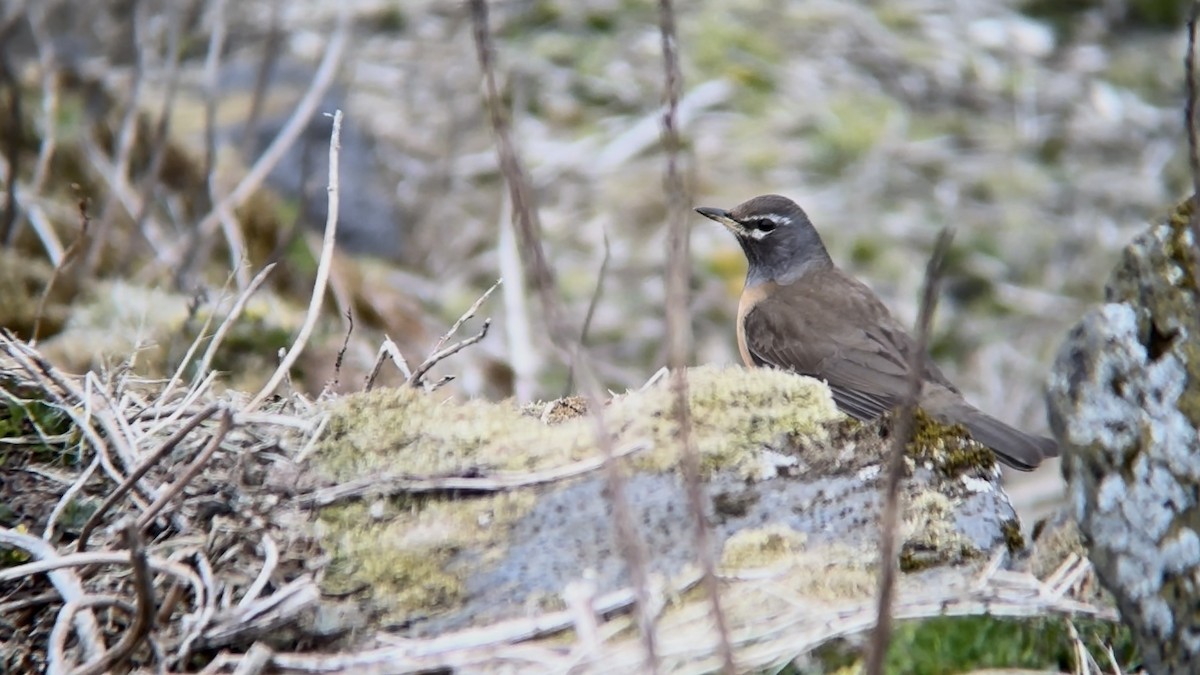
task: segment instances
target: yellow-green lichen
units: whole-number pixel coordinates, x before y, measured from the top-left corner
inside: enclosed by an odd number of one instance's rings
[[[900,569],[905,572],[912,572],[948,563],[954,564],[979,556],[979,552],[968,538],[961,534],[956,526],[953,504],[946,495],[927,490],[914,496],[905,512],[905,517],[901,530],[903,538],[900,554]]]
[[[405,387],[344,397],[331,407],[330,423],[314,458],[317,465],[336,480],[346,480],[384,472],[428,476],[506,470],[532,470],[550,468],[596,455],[594,422],[586,415],[568,417],[549,427],[508,404],[446,401]],[[699,453],[704,472],[733,467],[754,478],[760,447],[792,434],[824,435],[824,423],[840,418],[826,387],[817,381],[774,370],[702,367],[688,371],[693,445]],[[647,389],[615,398],[604,410],[605,421],[618,451],[638,442],[649,447],[633,456],[634,466],[643,471],[666,471],[678,464],[679,448],[674,394],[667,381]]]
[[[526,514],[534,506],[535,496],[528,491],[510,491],[476,499],[408,498],[391,499],[369,505],[361,503],[328,507],[321,510],[317,528],[325,549],[333,554],[333,560],[322,581],[323,590],[330,593],[369,592],[377,609],[390,621],[404,621],[413,616],[431,614],[450,609],[463,597],[463,577],[469,572],[451,564],[455,552],[468,548],[479,553],[476,564],[483,564],[503,557],[505,548],[496,544],[507,534],[508,526]]]
[[[314,470],[325,478],[340,481],[383,475],[443,476],[548,469],[600,454],[594,443],[594,421],[574,408],[550,426],[509,403],[448,401],[407,387],[348,396],[332,404],[326,433],[312,459]],[[384,615],[393,620],[438,612],[459,599],[463,582],[453,561],[455,551],[475,551],[474,564],[485,564],[506,554],[501,543],[509,528],[532,509],[537,495],[532,487],[469,499],[406,496],[322,509],[316,528],[325,546],[340,562],[326,574],[326,589],[369,589]],[[693,443],[705,472],[730,468],[753,478],[763,446],[798,434],[825,437],[827,422],[841,419],[826,387],[817,381],[773,370],[698,368],[688,372]],[[603,411],[617,450],[643,443],[648,447],[632,456],[633,467],[643,471],[670,471],[679,459],[674,395],[668,381],[616,398]],[[430,587],[424,591],[417,588],[422,580]]]
[[[1106,299],[1110,302],[1124,302],[1138,309],[1139,338],[1154,360],[1169,350],[1179,358],[1188,373],[1188,383],[1175,406],[1194,423],[1200,422],[1200,321],[1194,309],[1200,292],[1196,274],[1200,266],[1199,243],[1195,241],[1190,221],[1193,211],[1192,200],[1186,199],[1177,205],[1168,216],[1164,224],[1139,237],[1126,248],[1106,287]]]
[[[802,549],[807,539],[807,535],[780,524],[772,524],[761,528],[739,531],[732,535],[725,543],[721,558],[721,566],[732,571],[766,567],[771,567]]]
[[[700,368],[689,371],[688,383],[692,425],[692,443],[700,455],[702,472],[709,476],[714,470],[735,469],[751,480],[759,477],[759,449],[794,434],[823,438],[827,436],[826,424],[842,417],[834,406],[827,387],[818,381],[771,369],[733,369]],[[655,450],[635,456],[634,465],[643,470],[666,470],[677,465],[680,450],[674,409],[675,397],[667,382],[648,391],[619,398],[610,407],[610,419],[626,439],[652,439]]]

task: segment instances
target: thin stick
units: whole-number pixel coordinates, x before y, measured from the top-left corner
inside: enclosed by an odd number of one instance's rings
[[[245,286],[227,315],[214,334],[205,351],[197,367],[193,381],[196,385],[207,372],[217,352],[225,338],[244,310],[249,300],[262,285],[275,267],[275,263],[270,263],[258,272],[252,280]]]
[[[347,328],[344,337],[343,343],[336,355],[332,380],[326,384],[325,390],[330,391],[336,391],[340,381],[341,370],[344,363],[345,355],[349,347],[349,342],[352,335],[354,327],[353,312],[352,308],[347,308],[344,314],[347,320]]]
[[[131,45],[135,53],[128,98],[122,120],[118,128],[112,163],[106,170],[111,170],[112,182],[124,184],[127,190],[132,156],[138,136],[138,122],[141,111],[141,102],[150,48],[147,33],[148,12],[146,0],[132,0],[127,14],[132,18]],[[99,211],[95,236],[90,240],[85,263],[78,271],[83,278],[91,277],[100,262],[104,246],[113,228],[117,206],[122,202],[121,191],[114,190],[109,193]],[[135,211],[125,206],[131,216],[135,215]]]
[[[56,138],[59,100],[58,79],[59,74],[54,43],[45,25],[46,3],[34,3],[27,5],[27,17],[32,35],[38,52],[42,93],[42,109],[40,129],[41,141],[32,179],[28,186],[28,194],[35,196],[41,194],[44,183],[48,175],[51,161],[56,148]],[[3,242],[6,246],[10,241],[6,238]]]
[[[530,318],[528,294],[515,232],[514,215],[509,203],[512,199],[505,193],[498,227],[499,233],[497,244],[499,264],[502,278],[507,280],[501,291],[505,317],[504,326],[507,340],[508,358],[514,373],[514,395],[517,401],[530,401],[535,394],[541,361],[533,340],[534,331]]]
[[[503,281],[503,278],[499,279],[472,304],[465,313],[460,316],[446,333],[441,336],[432,351],[436,352],[442,349],[446,343],[461,327],[468,319],[473,318],[483,304]]]
[[[106,512],[130,490],[136,483],[143,476],[167,454],[173,450],[189,433],[219,410],[221,405],[214,403],[196,415],[181,427],[147,458],[110,494],[85,523],[81,530],[76,546],[76,552],[84,552],[91,533],[100,522]]]
[[[297,497],[296,504],[302,508],[318,508],[369,496],[373,498],[418,494],[443,493],[488,493],[508,491],[566,480],[603,468],[604,458],[589,458],[559,467],[529,472],[500,472],[490,476],[448,476],[420,477],[408,475],[394,475],[372,476],[317,490]],[[650,444],[643,441],[637,441],[615,452],[613,457],[620,458],[648,449]]]
[[[9,61],[9,46],[13,43],[7,35],[0,35],[0,39],[5,43],[5,47],[0,49],[0,82],[4,83],[7,93],[8,119],[7,124],[11,130],[4,144],[4,152],[8,175],[5,186],[6,197],[4,210],[0,215],[0,242],[8,248],[15,236],[18,210],[16,195],[18,179],[20,175],[21,139],[20,131],[23,127],[22,103],[22,89]],[[3,32],[10,33],[15,26],[14,22]]]
[[[490,319],[485,320],[479,333],[469,338],[463,340],[448,348],[444,347],[446,343],[461,327],[466,321],[475,316],[481,306],[500,285],[504,279],[499,279],[476,300],[466,312],[459,317],[447,332],[443,334],[435,344],[431,354],[412,373],[407,379],[407,385],[412,386],[419,386],[424,382],[424,377],[436,364],[466,347],[481,341],[487,334],[490,324]]]
[[[171,145],[169,140],[171,115],[175,105],[180,83],[179,63],[181,58],[180,37],[185,13],[172,3],[166,10],[168,24],[167,45],[167,65],[165,71],[167,85],[159,115],[151,138],[147,141],[152,149],[152,155],[140,182],[138,201],[140,205],[133,219],[132,231],[140,234],[148,242],[153,242],[153,237],[147,229],[147,222],[158,191],[162,186],[161,173],[167,152]],[[131,267],[138,250],[133,246],[127,246],[121,261],[122,268]],[[192,6],[206,0],[191,0]]]
[[[51,544],[34,536],[5,528],[0,528],[0,544],[10,548],[19,548],[27,552],[38,561],[52,564],[62,558]],[[84,654],[88,658],[94,658],[103,653],[106,649],[96,616],[88,609],[75,614],[71,621],[79,638]],[[63,602],[68,603],[80,601],[86,596],[78,576],[72,569],[52,566],[44,571]],[[22,578],[19,569],[28,569],[39,563],[27,563],[0,571],[0,583]]]
[[[593,422],[596,441],[603,455],[616,538],[632,581],[646,672],[657,673],[659,667],[645,553],[634,522],[626,491],[625,475],[614,457],[613,441],[604,421],[603,393],[586,352],[573,342],[573,335],[565,326],[555,292],[554,276],[543,251],[533,192],[511,139],[508,123],[503,111],[494,72],[493,55],[486,0],[468,0],[477,55],[484,82],[484,99],[495,138],[499,163],[509,191],[524,266],[539,299],[550,340],[565,363],[575,368]]]
[[[96,659],[74,670],[72,675],[102,675],[123,661],[147,635],[153,626],[155,611],[154,590],[144,547],[135,524],[129,523],[124,531],[126,547],[129,551],[137,602],[133,620],[124,631],[120,640],[112,649]]]
[[[54,537],[54,528],[58,519],[70,504],[74,498],[83,488],[91,478],[100,464],[100,458],[98,453],[89,465],[82,471],[69,488],[65,491],[56,504],[49,517],[42,538],[47,541],[52,541]]]
[[[278,386],[288,374],[290,369],[301,353],[320,315],[334,254],[338,221],[339,195],[339,162],[342,113],[339,108],[333,115],[333,124],[329,148],[329,172],[327,218],[318,269],[305,320],[296,339],[267,383],[244,408],[242,412],[250,412],[257,408]]]
[[[137,525],[140,530],[148,526],[158,514],[201,470],[219,447],[232,425],[233,415],[229,410],[224,409],[218,428],[208,444],[201,452],[192,463],[187,466],[171,485],[168,489],[164,490],[159,496],[141,515],[137,521]]]
[[[689,281],[690,257],[687,212],[688,193],[678,166],[681,143],[676,117],[683,80],[678,61],[675,16],[672,0],[659,0],[659,26],[663,58],[665,106],[662,115],[662,138],[666,156],[664,181],[668,204],[668,252],[666,305],[668,361],[671,371],[678,439],[681,450],[681,462],[692,522],[694,544],[701,569],[702,583],[709,600],[711,614],[718,636],[717,648],[723,673],[731,675],[737,672],[727,622],[720,598],[720,588],[706,507],[707,501],[700,476],[700,458],[691,436],[692,424],[688,393],[687,368],[692,339],[689,309]]]
[[[433,366],[467,347],[482,341],[488,333],[491,323],[491,319],[485,319],[478,333],[462,340],[431,355],[413,374],[408,383],[412,386],[420,386],[424,384],[424,377]],[[443,381],[430,386],[434,389],[452,379],[454,376],[447,376]]]
[[[386,336],[381,344],[372,368],[365,381],[364,391],[372,391],[376,380],[381,372],[385,357],[390,357],[393,362],[406,380],[412,375],[406,360],[393,340]]]
[[[39,298],[35,314],[34,324],[29,342],[30,346],[36,346],[47,301],[57,281],[66,269],[74,262],[87,239],[89,231],[90,219],[87,208],[87,198],[81,197],[78,202],[78,208],[80,220],[80,230],[78,234],[54,268],[48,281]]]
[[[473,23],[477,56],[484,76],[485,102],[495,138],[498,160],[509,190],[522,260],[544,311],[553,312],[546,320],[556,326],[559,319],[556,300],[554,296],[555,282],[553,271],[547,262],[541,243],[541,226],[532,189],[511,138],[509,122],[504,113],[495,77],[493,61],[494,57],[489,30],[486,0],[470,0],[469,5]]]
[[[602,232],[603,254],[597,277],[596,283],[588,305],[578,339],[581,348],[586,348],[591,325],[602,294],[609,267],[611,250],[607,229]],[[574,373],[573,369],[568,373],[567,380],[562,397],[568,396],[573,388],[574,384]]]
[[[1189,153],[1189,163],[1193,186],[1192,206],[1189,224],[1192,233],[1195,256],[1192,272],[1193,277],[1200,282],[1200,142],[1198,142],[1198,127],[1200,123],[1198,119],[1197,99],[1200,86],[1197,82],[1196,46],[1197,18],[1200,13],[1200,2],[1192,1],[1187,27],[1187,42],[1185,62],[1185,123]]]
[[[879,563],[880,568],[877,598],[877,621],[869,643],[865,672],[869,675],[880,675],[891,636],[891,609],[897,572],[896,543],[900,506],[899,486],[904,472],[905,449],[913,434],[917,403],[921,391],[930,327],[936,306],[943,263],[953,237],[953,231],[947,228],[940,232],[927,265],[916,331],[916,344],[909,356],[907,385],[904,399],[896,418],[886,477],[884,503],[881,515],[881,545]]]

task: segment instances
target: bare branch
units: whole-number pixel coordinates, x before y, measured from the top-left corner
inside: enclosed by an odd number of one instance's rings
[[[350,27],[349,12],[343,3],[339,10],[337,25],[309,87],[284,126],[234,189],[202,219],[195,229],[195,235],[175,251],[171,257],[176,262],[184,260],[188,250],[199,247],[206,248],[225,214],[232,213],[255,193],[270,172],[275,168],[302,133],[321,100],[331,85],[337,72],[345,46],[349,40]],[[180,265],[180,278],[186,278],[207,254],[194,254],[186,263]]]
[[[603,468],[604,457],[586,459],[554,468],[521,472],[497,472],[489,476],[437,476],[425,477],[406,475],[371,476],[320,489],[297,498],[297,504],[303,508],[318,508],[365,497],[391,497],[407,494],[452,493],[487,493],[507,491],[566,480]],[[616,458],[626,457],[652,447],[644,441],[636,441],[613,453]]]
[[[5,207],[0,216],[0,242],[5,248],[10,247],[16,231],[18,208],[16,193],[20,172],[21,130],[23,126],[22,103],[22,89],[9,61],[9,48],[13,41],[6,35],[0,34],[0,40],[4,45],[0,50],[0,79],[7,93],[8,120],[6,124],[12,130],[4,143],[3,151],[8,174],[5,186]],[[12,32],[17,22],[15,20],[5,27],[4,34]]]
[[[189,433],[219,410],[220,406],[214,402],[183,425],[142,462],[126,479],[123,483],[110,493],[82,527],[76,545],[76,551],[81,553],[85,550],[91,533],[98,525],[109,509],[129,492],[139,479],[143,476],[167,454],[173,450]]]
[[[90,222],[87,207],[87,198],[81,197],[78,203],[80,222],[80,230],[78,234],[54,268],[48,281],[39,298],[35,314],[34,323],[29,341],[30,346],[36,346],[47,301],[57,281],[63,273],[77,258],[88,237]]]
[[[333,261],[338,221],[339,197],[339,172],[340,138],[342,122],[342,112],[339,108],[333,115],[333,124],[329,148],[329,172],[327,216],[322,248],[312,295],[304,322],[296,339],[267,383],[245,407],[242,412],[250,412],[257,408],[276,388],[289,373],[291,367],[303,350],[320,314]]]
[[[487,334],[490,324],[490,319],[485,321],[479,333],[455,344],[448,348],[444,347],[446,343],[461,327],[466,321],[475,316],[481,306],[502,283],[503,279],[498,279],[493,285],[478,298],[466,312],[459,317],[447,332],[443,334],[435,344],[431,354],[419,365],[407,379],[408,386],[421,386],[424,382],[424,377],[436,364],[466,347],[481,341]]]
[[[154,591],[145,550],[136,526],[129,522],[124,532],[126,546],[129,551],[137,602],[132,622],[124,631],[120,640],[112,649],[96,659],[74,670],[72,675],[102,675],[123,661],[147,635],[153,626],[155,610]]]
[[[479,332],[452,345],[430,355],[412,375],[407,382],[410,386],[421,386],[424,382],[424,377],[432,367],[441,361],[455,354],[465,348],[481,341],[486,337],[491,323],[491,319],[485,319]],[[454,378],[448,375],[449,379],[429,386],[434,389]]]
[[[667,347],[678,439],[681,449],[681,463],[692,520],[694,543],[702,574],[702,583],[709,600],[711,614],[718,636],[718,650],[724,672],[731,675],[737,672],[726,619],[720,599],[720,585],[716,572],[716,564],[707,515],[705,492],[701,482],[699,453],[692,441],[692,424],[688,393],[687,368],[692,339],[689,308],[689,279],[690,261],[687,192],[679,167],[681,141],[677,124],[678,109],[682,86],[682,77],[678,63],[675,15],[672,0],[659,0],[659,23],[664,73],[664,108],[662,114],[662,139],[666,156],[664,181],[667,198],[668,230],[666,313]]]
[[[896,415],[885,483],[885,493],[881,516],[881,538],[876,625],[869,643],[865,672],[869,675],[880,675],[891,637],[892,607],[897,570],[896,543],[900,506],[899,488],[905,465],[905,450],[913,435],[917,403],[921,390],[930,329],[938,297],[938,289],[946,255],[953,238],[953,230],[943,229],[939,234],[926,268],[924,283],[916,329],[916,344],[909,356],[907,389],[901,406]]]
[[[364,386],[364,391],[369,391],[373,389],[375,382],[379,375],[386,357],[390,358],[407,381],[412,375],[406,360],[393,340],[387,336],[380,346],[376,359],[371,370],[366,379]]]
[[[1189,150],[1188,157],[1193,186],[1192,205],[1189,225],[1192,233],[1195,256],[1192,272],[1194,277],[1200,279],[1200,143],[1197,139],[1200,122],[1197,104],[1198,90],[1200,86],[1197,81],[1196,46],[1197,18],[1200,13],[1200,2],[1193,1],[1190,11],[1187,26],[1187,42],[1185,62],[1185,125]]]
[[[597,307],[602,294],[609,267],[611,252],[611,248],[607,230],[602,233],[603,255],[597,275],[597,280],[587,308],[578,339],[581,348],[586,348],[591,325]],[[574,372],[572,368],[568,375],[563,397],[569,395],[574,385]]]
[[[533,192],[512,141],[507,119],[503,112],[496,82],[486,0],[468,0],[478,60],[484,80],[484,99],[495,138],[499,163],[509,191],[526,275],[532,279],[552,344],[565,363],[575,369],[593,422],[596,441],[605,459],[606,478],[617,541],[632,581],[647,673],[658,673],[658,659],[645,553],[634,522],[626,491],[626,480],[621,466],[615,461],[613,443],[604,420],[603,392],[587,354],[573,339],[572,333],[566,328],[554,289],[554,276],[543,251]]]
[[[354,330],[353,312],[351,308],[347,308],[344,315],[347,320],[347,327],[342,346],[340,347],[335,359],[334,368],[334,373],[331,381],[326,384],[325,388],[327,391],[336,390],[339,383],[341,371],[344,361],[345,355],[349,347],[349,342]]]
[[[158,497],[137,520],[137,527],[142,530],[149,525],[158,514],[204,467],[219,447],[232,425],[233,415],[229,410],[224,410],[218,428],[208,444],[199,454],[175,479],[169,488],[162,492]]]

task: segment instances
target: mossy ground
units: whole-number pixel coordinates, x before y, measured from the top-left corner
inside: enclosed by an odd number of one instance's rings
[[[980,616],[976,617],[947,617],[916,621],[903,621],[896,626],[885,663],[884,672],[911,675],[939,675],[1000,669],[1004,672],[1079,672],[1074,645],[1065,619],[1010,619]],[[1111,646],[1121,672],[1136,672],[1140,665],[1140,658],[1127,630],[1118,624],[1092,620],[1074,620],[1073,624],[1089,654],[1098,663],[1108,665],[1107,649]],[[814,654],[811,667],[783,669],[780,674],[793,675],[822,672],[860,672],[862,652],[859,646],[840,641],[825,646]]]
[[[510,402],[453,401],[406,387],[347,396],[331,404],[328,428],[313,457],[314,471],[335,482],[374,476],[476,476],[543,470],[598,456],[593,423],[580,399],[518,407]],[[537,487],[474,497],[402,497],[380,500],[370,506],[328,507],[320,514],[320,534],[337,560],[347,560],[327,574],[327,588],[389,590],[374,595],[388,619],[400,622],[451,606],[460,598],[468,568],[450,564],[456,552],[468,551],[473,564],[499,560],[506,554],[508,527],[523,519],[537,503]],[[879,467],[890,448],[886,425],[850,421],[837,411],[823,383],[775,370],[703,367],[689,370],[688,387],[693,425],[691,438],[705,478],[732,473],[741,487],[753,493],[756,483],[775,474],[764,463],[764,450],[795,461],[808,477],[854,476],[864,469]],[[901,534],[904,570],[915,571],[976,559],[983,554],[956,528],[954,488],[962,475],[993,476],[995,463],[989,450],[967,438],[962,427],[940,425],[919,413],[916,438],[909,446],[913,466],[933,471],[932,484],[908,494]],[[783,564],[797,594],[831,600],[868,597],[874,582],[877,552],[874,539],[808,545],[805,535],[780,524],[736,532],[724,545],[723,564],[733,570]],[[644,446],[626,460],[632,472],[659,475],[677,470],[679,458],[674,396],[668,380],[647,389],[616,396],[602,410],[616,449]],[[759,505],[752,496],[742,505],[718,492],[712,499],[718,517],[743,518]],[[404,589],[414,584],[427,586],[435,592],[418,594]],[[868,491],[873,481],[860,478]]]

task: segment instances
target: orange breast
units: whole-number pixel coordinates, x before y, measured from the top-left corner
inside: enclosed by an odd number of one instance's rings
[[[773,282],[765,282],[753,286],[749,286],[744,289],[739,302],[736,324],[736,332],[739,351],[744,364],[748,367],[753,367],[757,365],[749,352],[745,326],[746,318],[752,310],[776,288],[777,284]]]

